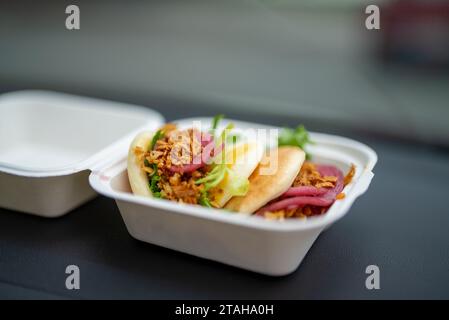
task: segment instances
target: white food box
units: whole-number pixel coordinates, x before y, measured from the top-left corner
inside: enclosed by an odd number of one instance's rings
[[[157,128],[163,121],[162,115],[149,109],[132,105],[53,92],[29,90],[13,92],[0,95],[0,207],[6,208],[46,217],[59,217],[94,197],[97,193],[89,186],[88,177],[101,163],[126,151],[135,134],[141,130]]]
[[[244,215],[225,211],[177,203],[166,200],[148,198],[132,195],[128,181],[125,157],[113,164],[90,175],[90,182],[96,191],[108,197],[115,199],[130,234],[136,239],[186,253],[267,275],[278,276],[289,274],[297,268],[316,239],[323,230],[346,214],[357,197],[363,194],[367,189],[373,176],[373,168],[377,160],[376,153],[364,144],[345,138],[325,134],[311,133],[311,139],[316,143],[308,149],[313,156],[313,160],[319,163],[334,164],[344,172],[348,171],[352,163],[356,166],[356,173],[351,184],[344,189],[345,198],[334,203],[326,214],[304,220],[295,219],[280,221],[267,220],[261,217]],[[201,128],[208,128],[211,122],[211,118],[192,118],[175,122],[181,127],[188,127],[195,123],[201,123]],[[222,123],[233,122],[237,128],[274,128],[263,125],[229,120]]]
[[[8,115],[8,120],[0,119],[0,206],[48,217],[59,216],[93,197],[95,193],[89,185],[97,192],[115,200],[128,230],[133,237],[139,240],[263,274],[278,276],[289,274],[297,268],[312,245],[321,232],[346,214],[357,197],[366,191],[373,176],[373,168],[377,160],[376,152],[365,145],[350,139],[326,134],[311,133],[311,138],[316,143],[309,148],[315,162],[333,164],[346,173],[352,163],[356,166],[356,173],[351,184],[344,188],[345,198],[334,203],[326,214],[304,220],[297,219],[274,221],[255,216],[242,215],[230,212],[133,195],[130,190],[126,167],[126,158],[130,142],[138,131],[153,130],[163,124],[164,120],[161,115],[148,109],[105,101],[47,92],[19,92],[0,96],[0,112]],[[182,127],[188,127],[195,123],[207,129],[211,122],[211,118],[193,118],[176,121]],[[273,128],[269,126],[232,120],[222,123],[233,122],[238,129]],[[73,137],[68,138],[69,131],[80,130],[80,121],[87,121],[82,127],[82,137],[75,146]],[[32,120],[44,122],[44,132],[29,131]],[[34,163],[19,163],[25,158],[33,157],[34,151],[42,156]],[[101,129],[110,134],[98,136]],[[70,112],[70,120],[64,120]],[[112,138],[104,140],[104,136]]]

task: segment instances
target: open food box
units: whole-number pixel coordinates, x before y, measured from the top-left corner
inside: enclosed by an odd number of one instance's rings
[[[164,118],[158,113],[150,109],[132,105],[43,91],[23,91],[0,95],[0,207],[46,217],[56,217],[61,216],[94,197],[97,192],[115,200],[129,232],[135,239],[264,274],[279,276],[293,272],[299,265],[309,249],[322,231],[347,213],[356,198],[366,191],[373,176],[372,170],[377,160],[375,152],[365,145],[350,139],[319,133],[311,133],[311,138],[315,143],[309,149],[315,161],[334,165],[346,172],[352,163],[358,168],[351,184],[345,187],[345,198],[334,203],[326,214],[311,218],[274,221],[255,216],[238,214],[232,212],[134,195],[131,191],[127,174],[127,155],[130,143],[136,134],[143,130],[153,131],[164,124]],[[175,121],[179,126],[184,127],[197,123],[204,127],[210,126],[211,118],[194,118]],[[275,128],[264,125],[230,120],[239,128]]]

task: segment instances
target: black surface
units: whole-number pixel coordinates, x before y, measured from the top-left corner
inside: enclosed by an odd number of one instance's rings
[[[367,194],[358,199],[348,214],[319,237],[296,272],[286,277],[276,278],[259,275],[140,242],[130,237],[113,200],[99,197],[61,218],[46,219],[0,209],[0,298],[9,298],[250,298],[296,299],[301,298],[449,298],[449,186],[449,153],[429,147],[371,138],[366,135],[343,131],[346,135],[367,143],[377,151],[379,158],[373,182]],[[158,101],[159,110],[169,119],[215,112],[205,112],[199,107],[175,105],[165,108],[163,101]],[[79,265],[81,272],[81,289],[76,291],[65,290],[65,267],[70,264]],[[381,289],[368,291],[365,287],[365,267],[371,264],[379,265],[381,274]],[[243,113],[232,117],[259,122],[294,125],[301,119],[284,119],[279,116],[250,116]],[[338,132],[342,130],[315,124],[309,124],[313,130]]]

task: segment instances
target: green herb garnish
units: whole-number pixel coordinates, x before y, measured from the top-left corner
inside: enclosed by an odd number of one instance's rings
[[[305,127],[302,125],[300,125],[294,129],[290,128],[283,128],[279,135],[278,142],[278,146],[287,146],[285,145],[297,146],[304,150],[307,144],[312,143],[310,139],[309,134]],[[310,159],[310,154],[306,153],[307,159]]]
[[[157,164],[153,164],[152,163],[153,173],[149,175],[150,180],[149,183],[149,187],[151,191],[153,196],[156,198],[161,198],[161,190],[158,184],[158,183],[161,179],[162,178],[158,175],[158,171]]]
[[[212,123],[211,130],[214,132],[217,128],[219,123],[224,117],[224,115],[223,114],[219,114],[217,115],[213,118]]]
[[[144,160],[144,165],[147,167],[152,167],[153,171],[153,173],[149,175],[149,187],[152,193],[152,195],[156,198],[161,198],[161,190],[158,184],[158,183],[161,179],[161,178],[158,173],[158,171],[157,164],[153,163],[151,165],[147,159]],[[159,139],[163,138],[164,134],[163,130],[158,130],[154,135],[151,141],[149,148],[149,150],[153,150],[155,145]]]
[[[212,208],[212,206],[208,197],[208,193],[205,191],[201,193],[199,200],[199,205],[207,207]]]
[[[165,133],[161,130],[158,130],[154,135],[151,141],[151,143],[149,149],[149,150],[153,150],[156,143],[159,139],[163,138],[164,134]]]

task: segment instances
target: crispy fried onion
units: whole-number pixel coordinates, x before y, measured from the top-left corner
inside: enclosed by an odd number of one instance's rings
[[[205,176],[208,170],[205,159],[206,161],[214,153],[210,151],[208,156],[203,156],[204,151],[213,141],[213,137],[207,133],[201,132],[196,129],[178,130],[174,124],[168,124],[160,129],[164,134],[155,144],[153,150],[145,151],[138,147],[134,151],[142,168],[150,177],[156,173],[161,177],[156,183],[160,190],[160,194],[162,198],[190,204],[198,204],[199,199],[204,186],[195,184],[195,181]]]

